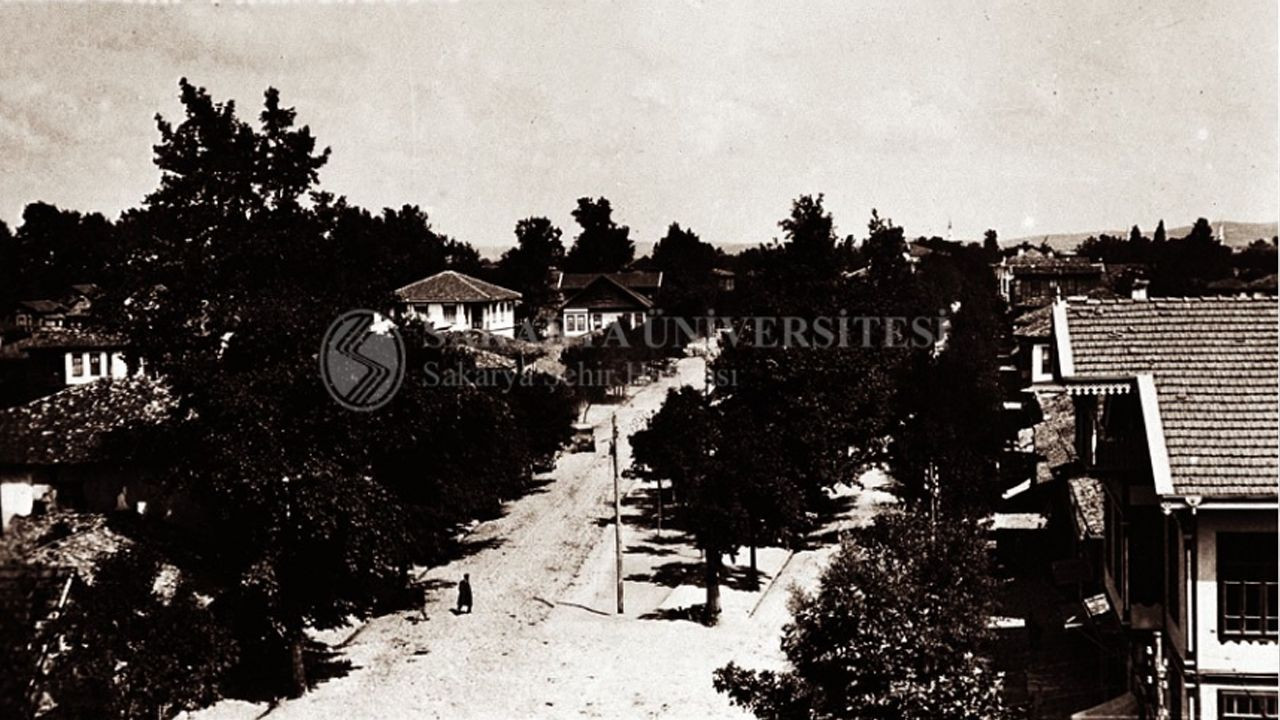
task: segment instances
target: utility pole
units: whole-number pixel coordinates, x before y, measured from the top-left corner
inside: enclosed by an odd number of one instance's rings
[[[622,615],[624,611],[623,598],[623,565],[620,504],[619,475],[617,446],[618,440],[616,411],[612,418],[610,450],[613,477],[614,493],[615,533],[616,581],[617,613]]]

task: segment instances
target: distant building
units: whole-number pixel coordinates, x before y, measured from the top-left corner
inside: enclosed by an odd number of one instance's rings
[[[131,368],[123,338],[100,330],[92,304],[102,293],[97,286],[90,284],[73,285],[59,300],[30,300],[18,302],[10,315],[4,338],[0,343],[0,405],[11,405],[55,392],[63,388],[106,378],[123,378],[142,369],[140,361]]]
[[[719,268],[712,268],[711,274],[716,284],[717,289],[721,292],[734,292],[736,283],[736,274],[730,270]]]
[[[644,322],[644,318],[654,310],[663,277],[662,272],[633,271],[614,273],[559,273],[555,278],[554,288],[561,294],[561,329],[565,337],[575,337],[599,330],[618,322],[634,327]]]
[[[20,331],[31,332],[89,327],[92,323],[93,315],[93,303],[101,294],[101,289],[93,284],[77,284],[69,287],[67,291],[61,298],[24,300],[18,302],[10,315],[11,325]]]
[[[405,286],[396,291],[408,316],[423,319],[436,330],[447,331],[481,330],[506,337],[514,337],[516,303],[521,299],[520,293],[455,271],[444,271]]]
[[[1013,319],[1013,329],[1012,333],[1015,343],[1013,358],[1023,387],[1053,383],[1055,379],[1053,374],[1052,313],[1052,305],[1046,305],[1021,313]]]
[[[1017,307],[1041,304],[1056,298],[1083,295],[1105,285],[1105,267],[1100,263],[1093,263],[1086,259],[1072,256],[1060,256],[1032,249],[1019,251],[1017,255],[1005,258],[993,267],[997,280],[1000,294],[1012,306]]]
[[[1086,477],[1072,480],[1073,501],[1082,511],[1081,527],[1100,535],[1100,593],[1080,615],[1114,623],[1120,632],[1115,654],[1126,659],[1129,694],[1095,710],[1123,717],[1125,705],[1141,707],[1142,718],[1276,718],[1278,673],[1277,486],[1277,302],[1274,298],[1205,298],[1187,299],[1071,300],[1053,305],[1053,338],[1056,373],[1074,402],[1076,457]]]
[[[39,394],[45,394],[69,386],[82,384],[105,378],[124,378],[130,374],[125,342],[120,338],[110,334],[76,330],[44,330],[0,347],[0,362],[31,389]]]
[[[133,423],[159,422],[174,406],[167,389],[146,376],[74,386],[23,405],[0,410],[0,528],[7,528],[13,517],[64,509],[99,512],[122,510],[144,512],[161,497],[158,486],[148,480],[142,472],[113,463],[103,454],[107,434]]]

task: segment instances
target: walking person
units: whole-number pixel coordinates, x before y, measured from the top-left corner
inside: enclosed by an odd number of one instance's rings
[[[464,574],[463,578],[458,585],[457,612],[460,614],[464,612],[470,615],[472,608],[472,590],[469,578],[469,574]]]

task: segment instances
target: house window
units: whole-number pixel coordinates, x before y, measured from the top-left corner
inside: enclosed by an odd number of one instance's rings
[[[1259,718],[1277,718],[1277,694],[1273,692],[1250,692],[1233,690],[1227,691],[1219,691],[1218,704],[1218,719],[1223,720],[1239,720]]]
[[[98,376],[102,375],[101,353],[89,353],[89,372],[90,376]]]
[[[598,329],[603,325],[601,313],[593,313],[591,316],[591,327],[593,330]]]
[[[72,377],[80,377],[84,375],[84,356],[80,353],[73,353],[72,358],[71,373]]]
[[[456,306],[451,304],[442,305],[443,322],[449,324],[454,324],[456,317]]]
[[[1278,633],[1277,594],[1277,537],[1275,533],[1217,533],[1217,571],[1219,595],[1219,629],[1223,638],[1276,638]]]

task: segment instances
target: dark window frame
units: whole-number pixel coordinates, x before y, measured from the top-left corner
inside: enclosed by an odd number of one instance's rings
[[[1275,642],[1280,636],[1280,622],[1275,607],[1280,596],[1277,588],[1276,533],[1260,532],[1218,532],[1216,538],[1218,605],[1217,611],[1219,636],[1224,640],[1258,640]]]
[[[1218,690],[1218,708],[1217,717],[1221,720],[1248,720],[1260,718],[1277,718],[1277,693],[1269,691],[1225,690]],[[1240,708],[1243,702],[1244,708]]]

